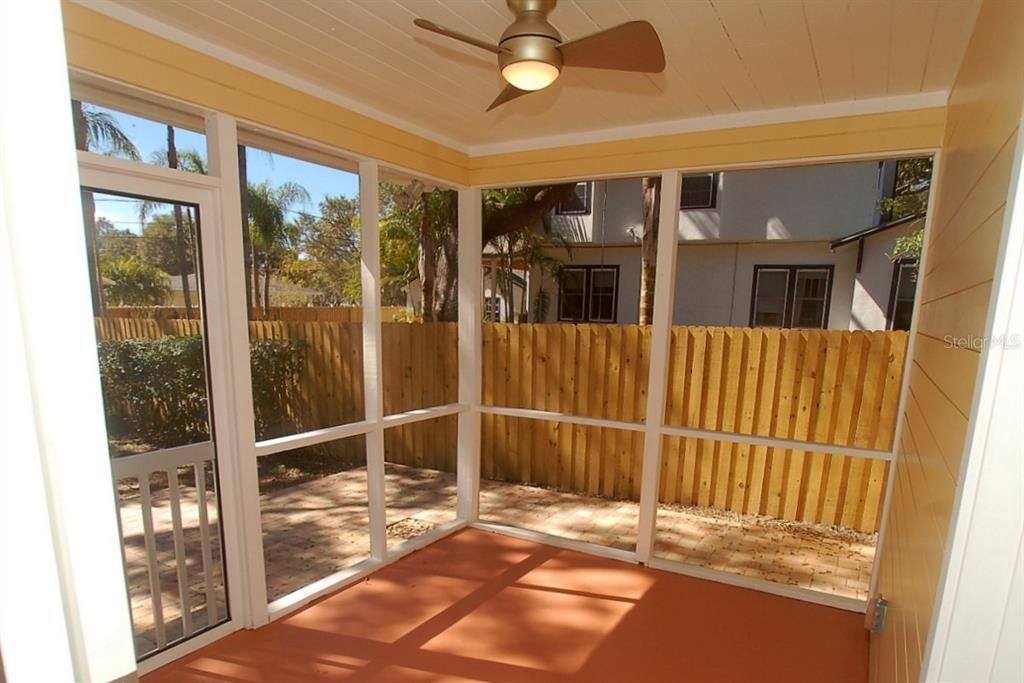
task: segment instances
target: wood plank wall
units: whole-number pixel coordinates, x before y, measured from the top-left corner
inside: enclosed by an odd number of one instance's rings
[[[935,612],[940,597],[940,580],[970,424],[981,353],[980,341],[993,331],[986,329],[994,275],[1001,259],[999,251],[1018,152],[1024,93],[1024,3],[1007,0],[984,0],[949,100],[948,118],[939,174],[933,189],[935,199],[918,314],[919,319],[911,364],[904,425],[897,448],[893,492],[887,530],[880,549],[878,591],[889,599],[888,624],[882,634],[872,636],[870,673],[872,682],[935,680],[936,672],[922,670]]]

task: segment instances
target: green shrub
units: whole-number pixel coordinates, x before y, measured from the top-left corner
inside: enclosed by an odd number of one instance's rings
[[[303,340],[255,340],[250,343],[250,354],[256,434],[257,441],[295,431],[287,427],[292,425],[294,416],[289,413],[289,393],[295,388],[296,378],[304,367],[307,342]]]
[[[184,336],[103,342],[99,343],[98,354],[109,431],[117,438],[139,439],[155,446],[173,446],[208,438],[208,408],[206,387],[205,352],[202,337]],[[287,397],[305,363],[306,342],[300,340],[258,340],[251,342],[250,350],[257,438],[287,419]]]

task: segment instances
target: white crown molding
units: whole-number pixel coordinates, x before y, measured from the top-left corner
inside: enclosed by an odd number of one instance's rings
[[[476,145],[454,139],[445,134],[412,122],[293,75],[259,60],[248,57],[155,19],[111,0],[70,0],[77,4],[139,29],[162,37],[209,56],[373,119],[464,153],[472,157],[545,149],[570,145],[590,144],[620,140],[760,125],[808,121],[845,116],[883,113],[946,106],[949,91],[937,91],[868,99],[663,121],[540,137],[530,137]]]
[[[772,124],[799,122],[847,116],[883,113],[947,106],[949,91],[935,91],[924,93],[765,110],[680,119],[617,127],[560,135],[519,139],[494,143],[468,146],[468,150],[471,157],[533,150],[676,134]]]

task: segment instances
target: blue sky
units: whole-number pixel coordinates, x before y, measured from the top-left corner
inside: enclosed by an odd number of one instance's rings
[[[267,180],[276,185],[291,181],[304,186],[312,199],[310,205],[301,210],[315,214],[319,212],[319,204],[327,196],[341,195],[355,197],[358,193],[358,175],[314,164],[278,154],[273,154],[249,148],[247,152],[247,169],[249,182],[256,183]],[[121,129],[137,147],[143,160],[148,161],[155,153],[166,149],[166,125],[120,112],[88,105],[93,108],[109,113],[118,123]],[[97,215],[112,221],[119,228],[141,233],[139,201],[99,194],[96,198]],[[207,156],[205,135],[175,127],[176,146],[179,151],[196,150],[205,160]]]

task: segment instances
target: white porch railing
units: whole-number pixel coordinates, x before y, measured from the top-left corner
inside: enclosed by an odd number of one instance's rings
[[[142,657],[227,619],[223,562],[219,529],[219,513],[211,523],[210,503],[217,510],[216,476],[212,477],[213,487],[208,487],[207,476],[214,473],[215,451],[212,441],[115,458],[112,462],[113,476],[118,489],[138,483],[139,497],[119,495],[122,544],[136,640],[137,656]],[[166,567],[173,564],[178,605],[165,605],[161,567]],[[168,514],[174,562],[166,561],[167,550],[161,550],[161,540],[167,541],[168,533],[158,528],[161,521],[166,528]],[[195,487],[182,485],[178,472],[189,467],[194,474]],[[153,491],[154,474],[158,479],[166,476],[166,490]],[[137,536],[141,525],[142,554],[130,539]],[[147,611],[143,604],[147,593],[151,608]],[[195,600],[189,592],[193,587],[199,594]],[[198,536],[198,554],[194,552]],[[142,582],[143,571],[148,579]]]

